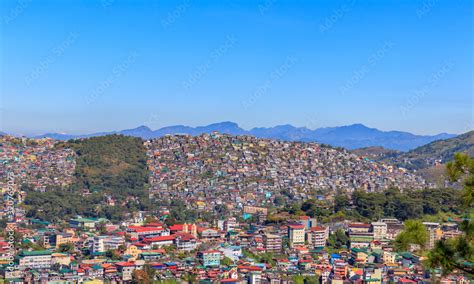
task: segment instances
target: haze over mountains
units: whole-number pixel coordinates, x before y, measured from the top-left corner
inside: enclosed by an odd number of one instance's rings
[[[193,127],[181,125],[170,126],[161,128],[156,130],[152,130],[146,126],[140,126],[136,128],[110,132],[105,132],[81,135],[73,135],[54,133],[47,133],[43,135],[35,136],[35,138],[48,137],[60,140],[66,140],[76,138],[82,138],[112,134],[120,134],[147,139],[161,137],[168,134],[180,134],[199,135],[205,133],[210,133],[216,131],[223,133],[234,135],[251,135],[260,138],[267,138],[291,141],[316,142],[330,145],[336,147],[343,147],[347,149],[354,149],[373,146],[380,146],[389,149],[403,151],[407,151],[434,141],[444,139],[455,137],[457,135],[444,133],[433,135],[416,135],[408,132],[396,131],[382,131],[374,128],[370,128],[362,124],[356,124],[344,126],[320,128],[313,130],[303,127],[296,127],[288,124],[271,127],[259,127],[248,130],[243,129],[237,124],[233,122],[221,122],[203,126]]]

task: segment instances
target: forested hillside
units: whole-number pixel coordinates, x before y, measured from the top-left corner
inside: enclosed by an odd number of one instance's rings
[[[443,140],[438,140],[400,155],[394,159],[388,159],[388,160],[410,169],[418,169],[427,168],[433,166],[436,160],[445,163],[452,160],[455,153],[464,153],[474,157],[474,131],[470,131],[454,138]]]
[[[146,152],[141,139],[127,136],[117,135],[108,135],[110,136],[95,137],[87,139],[72,140],[64,146],[73,148],[76,152],[77,156],[76,173],[75,171],[76,181],[75,186],[79,189],[85,188],[94,191],[104,191],[117,198],[123,198],[129,195],[138,196],[145,194],[148,177],[146,161]]]
[[[67,219],[79,215],[86,217],[104,217],[114,220],[119,220],[129,213],[144,209],[149,206],[147,186],[148,180],[148,175],[146,163],[146,155],[142,139],[118,135],[105,136],[74,140],[58,144],[56,147],[72,148],[76,153],[76,166],[73,183],[68,188],[49,190],[44,193],[25,188],[28,192],[25,200],[25,204],[28,211],[28,216],[45,220]]]

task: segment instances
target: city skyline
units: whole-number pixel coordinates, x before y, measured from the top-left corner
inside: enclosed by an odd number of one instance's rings
[[[382,130],[398,130],[424,135],[430,135],[444,132],[458,134],[473,130],[472,74],[472,3],[468,1],[450,2],[386,2],[360,3],[356,1],[299,1],[296,6],[292,2],[267,0],[253,3],[221,2],[153,2],[149,5],[127,1],[103,1],[67,4],[56,1],[2,1],[1,88],[1,132],[24,134],[39,134],[49,132],[77,134],[126,129],[146,125],[153,129],[171,125],[199,126],[222,121],[234,121],[244,129],[289,124],[299,127],[318,128],[359,123]]]

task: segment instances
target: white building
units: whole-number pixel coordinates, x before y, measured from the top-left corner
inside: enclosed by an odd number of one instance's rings
[[[38,251],[22,251],[19,255],[19,268],[22,269],[30,268],[35,269],[47,269],[51,267],[52,258],[51,254],[52,254],[50,251],[46,250],[42,250]]]
[[[373,222],[371,223],[373,231],[374,239],[377,240],[385,239],[387,234],[387,224],[383,222]]]
[[[119,246],[125,244],[123,237],[109,236],[96,236],[91,240],[92,244],[91,246],[92,248],[92,252],[94,253],[101,252],[105,252],[109,250],[113,250],[118,249]]]

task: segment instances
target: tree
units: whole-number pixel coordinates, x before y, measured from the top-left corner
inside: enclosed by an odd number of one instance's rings
[[[147,275],[149,280],[153,280],[155,279],[156,271],[150,264],[146,264],[143,266],[143,270]]]
[[[464,185],[463,203],[465,207],[470,208],[474,207],[474,158],[468,156],[468,155],[460,153],[456,153],[454,161],[448,163],[446,167],[448,175],[451,181],[460,181],[461,178]]]
[[[221,265],[226,266],[230,266],[234,264],[234,261],[228,257],[224,257],[221,261]]]
[[[197,281],[197,275],[192,273],[186,273],[183,278],[185,279],[182,279],[188,282],[186,283],[193,284],[191,283],[196,283]]]
[[[132,283],[135,284],[147,284],[152,283],[149,278],[148,274],[145,271],[136,269],[138,270],[134,270],[132,274]]]
[[[281,196],[276,196],[273,201],[273,202],[277,207],[282,206],[285,204],[285,199]]]
[[[343,246],[347,246],[347,244],[349,240],[346,234],[343,229],[338,229],[336,232],[330,235],[328,241],[330,246],[336,249],[340,249]]]
[[[379,193],[369,193],[362,191],[358,190],[353,192],[352,197],[353,203],[356,207],[356,211],[361,215],[369,219],[374,220],[381,218],[384,214],[383,209],[382,209],[385,202],[385,198],[383,194]]]
[[[120,260],[121,258],[119,253],[115,250],[108,250],[105,255],[106,255],[106,257],[111,259],[114,260]]]
[[[75,248],[74,244],[70,242],[62,244],[61,244],[58,249],[59,252],[64,253],[70,253],[74,252]]]
[[[410,245],[419,245],[421,249],[425,248],[429,238],[429,234],[426,228],[421,221],[411,220],[407,220],[404,225],[404,229],[397,237],[395,241],[397,250],[402,251],[407,251]]]
[[[348,196],[346,195],[340,194],[342,195],[336,195],[334,199],[334,212],[337,213],[337,212],[346,210],[346,208],[348,208],[350,204],[350,200]]]
[[[451,181],[462,181],[464,185],[464,192],[462,198],[462,203],[468,217],[462,222],[460,227],[463,232],[462,235],[454,239],[437,241],[434,248],[429,252],[426,263],[428,267],[434,268],[441,267],[444,274],[448,274],[456,269],[470,274],[474,274],[474,224],[473,219],[469,218],[472,213],[474,206],[474,159],[464,154],[456,153],[454,161],[448,163],[446,169]]]

